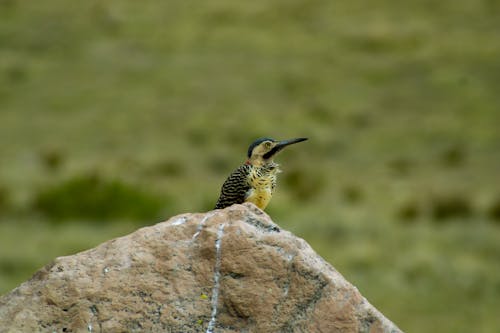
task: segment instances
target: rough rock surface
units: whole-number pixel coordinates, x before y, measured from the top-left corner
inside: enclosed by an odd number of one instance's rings
[[[0,332],[309,332],[402,332],[379,312],[348,282],[330,265],[317,255],[305,241],[280,228],[263,212],[251,204],[244,204],[202,214],[184,214],[153,226],[143,228],[127,236],[108,241],[92,249],[75,255],[59,258],[36,273],[31,279],[0,299]]]

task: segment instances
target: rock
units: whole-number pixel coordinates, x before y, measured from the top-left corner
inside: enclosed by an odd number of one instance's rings
[[[402,332],[378,311],[348,282],[330,265],[317,255],[305,241],[280,228],[263,212],[251,204],[243,204],[202,214],[183,214],[153,226],[143,228],[127,236],[108,241],[92,249],[70,256],[58,258],[35,274],[31,279],[0,299],[0,332],[368,332]]]

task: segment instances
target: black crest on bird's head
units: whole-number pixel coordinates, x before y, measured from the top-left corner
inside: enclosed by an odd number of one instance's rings
[[[275,142],[275,140],[271,138],[265,137],[267,138],[260,138],[256,140],[249,146],[247,154],[248,158],[250,158],[252,154],[254,148],[260,144],[265,141],[268,141]]]

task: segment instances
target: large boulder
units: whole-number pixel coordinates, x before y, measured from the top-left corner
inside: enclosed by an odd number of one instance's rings
[[[243,204],[202,214],[182,214],[162,223],[143,228],[127,236],[108,241],[92,249],[71,256],[61,257],[37,272],[31,279],[0,299],[0,332],[275,332],[402,332],[378,311],[347,281],[330,265],[317,255],[305,241],[280,228],[263,212],[251,204]]]

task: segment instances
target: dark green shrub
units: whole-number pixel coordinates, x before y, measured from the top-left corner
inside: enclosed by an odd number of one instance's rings
[[[9,199],[7,190],[3,187],[0,186],[0,215],[5,212],[6,208],[7,208]]]
[[[389,161],[388,166],[396,175],[401,176],[405,176],[409,174],[414,166],[414,162],[408,159],[404,158],[399,158]]]
[[[62,165],[64,161],[64,157],[62,153],[59,151],[55,149],[46,149],[39,154],[39,157],[44,167],[48,170],[52,172],[59,170]]]
[[[5,74],[8,79],[12,84],[16,83],[20,83],[26,81],[28,74],[26,67],[22,65],[12,65],[5,70]]]
[[[151,167],[151,171],[156,174],[163,176],[170,176],[174,177],[176,176],[180,176],[184,174],[184,168],[180,162],[176,161],[164,160],[166,161],[161,161]]]
[[[405,203],[400,207],[399,208],[397,212],[397,218],[403,222],[408,223],[415,222],[416,219],[420,216],[421,212],[421,208],[419,204],[417,202],[413,201],[409,201]]]
[[[358,113],[354,113],[350,114],[347,120],[352,127],[359,130],[364,129],[368,127],[372,124],[372,119],[371,115],[365,112],[356,112]]]
[[[341,193],[344,200],[350,203],[359,203],[363,198],[363,193],[362,188],[356,185],[346,185],[348,186],[344,186],[341,190]]]
[[[463,196],[456,194],[451,194],[449,195],[442,195],[431,198],[430,207],[431,214],[435,221],[442,221],[455,218],[465,218],[470,217],[473,213],[473,209],[469,199]]]
[[[493,202],[491,206],[488,210],[488,216],[493,220],[499,223],[500,223],[500,198],[497,198],[497,200]]]
[[[466,156],[466,154],[465,149],[463,145],[458,145],[458,144],[446,148],[441,154],[440,156],[440,160],[443,165],[447,167],[457,167],[461,165],[465,162]]]
[[[121,218],[133,220],[152,220],[160,217],[166,200],[136,187],[117,180],[107,180],[95,175],[84,175],[75,177],[45,189],[36,194],[34,202],[34,209],[55,220],[84,218],[86,219],[105,220]]]

